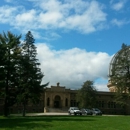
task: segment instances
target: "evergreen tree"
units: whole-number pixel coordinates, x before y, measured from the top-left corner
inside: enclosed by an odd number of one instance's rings
[[[87,80],[87,81],[83,83],[85,84],[83,84],[81,89],[78,90],[77,99],[79,103],[79,107],[84,108],[91,108],[95,106],[96,102],[96,90],[93,85],[93,81]]]
[[[14,80],[16,69],[17,71],[17,54],[18,56],[20,52],[19,50],[20,40],[21,36],[17,36],[13,34],[10,32],[6,33],[8,34],[2,33],[4,34],[0,34],[0,84],[1,92],[3,93],[2,96],[4,99],[4,116],[8,116],[9,112],[9,106],[13,105],[15,103],[16,99],[15,86],[17,86],[16,80]]]
[[[37,54],[36,47],[34,44],[35,40],[34,40],[33,36],[29,30],[27,34],[26,34],[24,42],[22,46],[22,59],[20,65],[20,73],[19,86],[18,91],[19,93],[17,97],[18,101],[23,104],[23,116],[25,116],[26,107],[27,103],[31,100],[33,103],[37,103],[40,99],[41,95],[41,91],[42,92],[44,87],[48,85],[48,83],[43,85],[41,84],[43,76],[44,76],[39,66],[40,66],[40,62],[39,64],[37,57],[36,59]]]

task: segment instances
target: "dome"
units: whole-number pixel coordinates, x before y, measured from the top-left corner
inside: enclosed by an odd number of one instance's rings
[[[127,46],[123,48],[116,53],[111,60],[109,67],[109,74],[108,74],[109,76],[108,87],[111,92],[115,92],[116,91],[115,89],[115,85],[114,87],[111,83],[111,78],[109,78],[113,75],[120,76],[126,75],[126,72],[127,74],[130,70],[129,67],[130,69],[130,46]]]

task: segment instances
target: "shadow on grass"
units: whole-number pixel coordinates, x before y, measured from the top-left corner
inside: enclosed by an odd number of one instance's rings
[[[73,121],[74,121],[78,123],[82,121],[94,121],[98,118],[100,117],[94,117],[78,116],[44,116],[28,117],[11,117],[13,116],[9,117],[5,118],[6,117],[0,118],[0,128],[7,128],[12,129],[21,128],[25,129],[26,127],[26,129],[37,128],[44,128],[53,127],[53,125],[52,121],[64,122]]]

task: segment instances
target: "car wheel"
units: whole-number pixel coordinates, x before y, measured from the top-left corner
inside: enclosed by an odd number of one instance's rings
[[[94,117],[96,114],[97,113],[93,113]]]

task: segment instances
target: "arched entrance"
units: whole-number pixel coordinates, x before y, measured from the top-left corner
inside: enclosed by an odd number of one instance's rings
[[[59,95],[56,95],[54,99],[54,108],[60,108],[61,106],[61,99]]]

